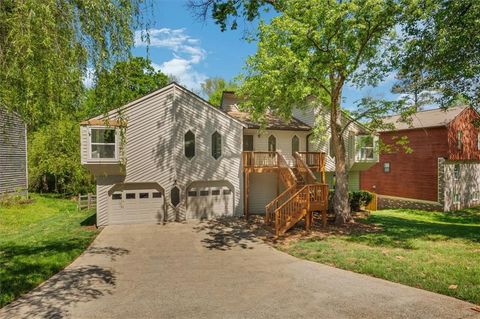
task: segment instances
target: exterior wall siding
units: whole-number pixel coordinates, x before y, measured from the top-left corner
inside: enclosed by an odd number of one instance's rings
[[[456,210],[474,206],[480,205],[480,162],[476,161],[451,161],[449,160],[444,162],[444,178],[443,185],[444,200],[443,202],[445,211]],[[459,167],[459,175],[455,176],[455,166]]]
[[[380,161],[368,170],[360,173],[360,185],[361,189],[372,191],[382,195],[386,195],[437,202],[438,198],[438,157],[447,157],[448,153],[448,142],[447,144],[448,130],[444,127],[436,127],[438,128],[420,129],[415,129],[396,132],[384,132],[379,135],[383,143],[395,146],[394,142],[397,137],[408,136],[409,146],[413,152],[409,154],[399,147],[393,154],[380,154]],[[386,173],[383,170],[383,166],[386,162],[390,163],[390,172]]]
[[[186,216],[186,188],[194,181],[227,181],[234,186],[234,214],[239,215],[243,213],[243,203],[241,191],[243,186],[241,159],[241,145],[243,126],[189,92],[176,85],[172,84],[155,95],[141,99],[125,107],[121,112],[127,121],[125,155],[125,176],[105,176],[101,169],[109,166],[100,164],[86,165],[97,175],[97,221],[100,226],[109,222],[104,215],[108,215],[108,191],[116,182],[139,183],[155,182],[165,189],[166,215],[167,220],[184,220]],[[189,129],[195,134],[195,156],[189,160],[184,156],[184,135]],[[211,156],[211,136],[216,130],[222,135],[222,156],[216,160]],[[171,204],[170,191],[175,186],[179,187],[181,202],[176,208]],[[82,160],[86,161],[86,150],[82,149]],[[111,112],[108,117],[113,118],[118,114]],[[82,144],[87,142],[82,132]]]
[[[26,126],[18,116],[11,113],[7,113],[4,109],[0,108],[0,194],[9,192],[24,191],[28,188],[27,165],[27,147]]]
[[[448,154],[447,158],[451,160],[480,160],[480,151],[478,147],[478,134],[480,130],[472,123],[480,118],[479,114],[472,108],[467,108],[459,114],[448,126]],[[457,147],[457,131],[462,131],[462,147],[459,151]]]

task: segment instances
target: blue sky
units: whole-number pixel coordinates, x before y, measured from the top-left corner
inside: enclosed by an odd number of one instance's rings
[[[251,24],[240,25],[238,29],[221,32],[219,27],[212,20],[204,21],[197,20],[186,6],[186,1],[180,0],[161,0],[155,2],[150,17],[152,24],[150,28],[150,43],[148,55],[155,67],[170,75],[174,76],[179,82],[196,92],[200,93],[200,84],[206,79],[212,77],[220,77],[231,80],[241,72],[246,58],[255,52],[256,44],[247,42],[243,38],[248,32],[254,30],[255,25]],[[369,87],[360,90],[347,86],[344,91],[344,106],[351,109],[356,101],[365,96],[370,95],[376,97],[396,99],[396,97],[389,92],[394,79],[391,77],[376,88]],[[147,55],[146,45],[140,38],[139,32],[137,32],[136,45],[132,52],[134,55],[143,56]]]

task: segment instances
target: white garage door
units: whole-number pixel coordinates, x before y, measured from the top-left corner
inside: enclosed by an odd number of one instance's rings
[[[164,195],[162,191],[154,188],[147,188],[135,189],[131,187],[124,187],[126,188],[114,190],[109,197],[109,224],[158,224],[163,222],[164,212]]]
[[[234,210],[233,187],[225,182],[194,182],[187,190],[187,218],[194,219],[212,218],[213,217],[228,215],[233,215]]]

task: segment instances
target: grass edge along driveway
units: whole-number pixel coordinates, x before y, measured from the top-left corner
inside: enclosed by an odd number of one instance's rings
[[[374,212],[368,217],[357,221],[372,227],[373,230],[367,231],[362,227],[343,234],[339,233],[331,234],[322,231],[309,238],[302,238],[277,244],[277,248],[297,257],[368,275],[462,299],[480,305],[480,207],[447,213],[415,210],[386,210]]]
[[[32,194],[33,203],[0,208],[0,307],[1,307],[34,288],[47,279],[64,268],[85,250],[95,237],[98,232],[94,227],[85,227],[94,223],[94,211],[78,211],[75,202],[53,196]]]

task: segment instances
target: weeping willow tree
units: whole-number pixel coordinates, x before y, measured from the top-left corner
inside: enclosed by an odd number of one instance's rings
[[[1,0],[0,8],[0,106],[15,111],[21,115],[30,127],[34,129],[66,114],[70,114],[78,108],[84,88],[83,81],[88,73],[98,74],[104,70],[108,69],[117,61],[127,58],[134,43],[134,30],[145,30],[148,25],[148,18],[142,15],[144,7],[150,5],[144,0]]]

